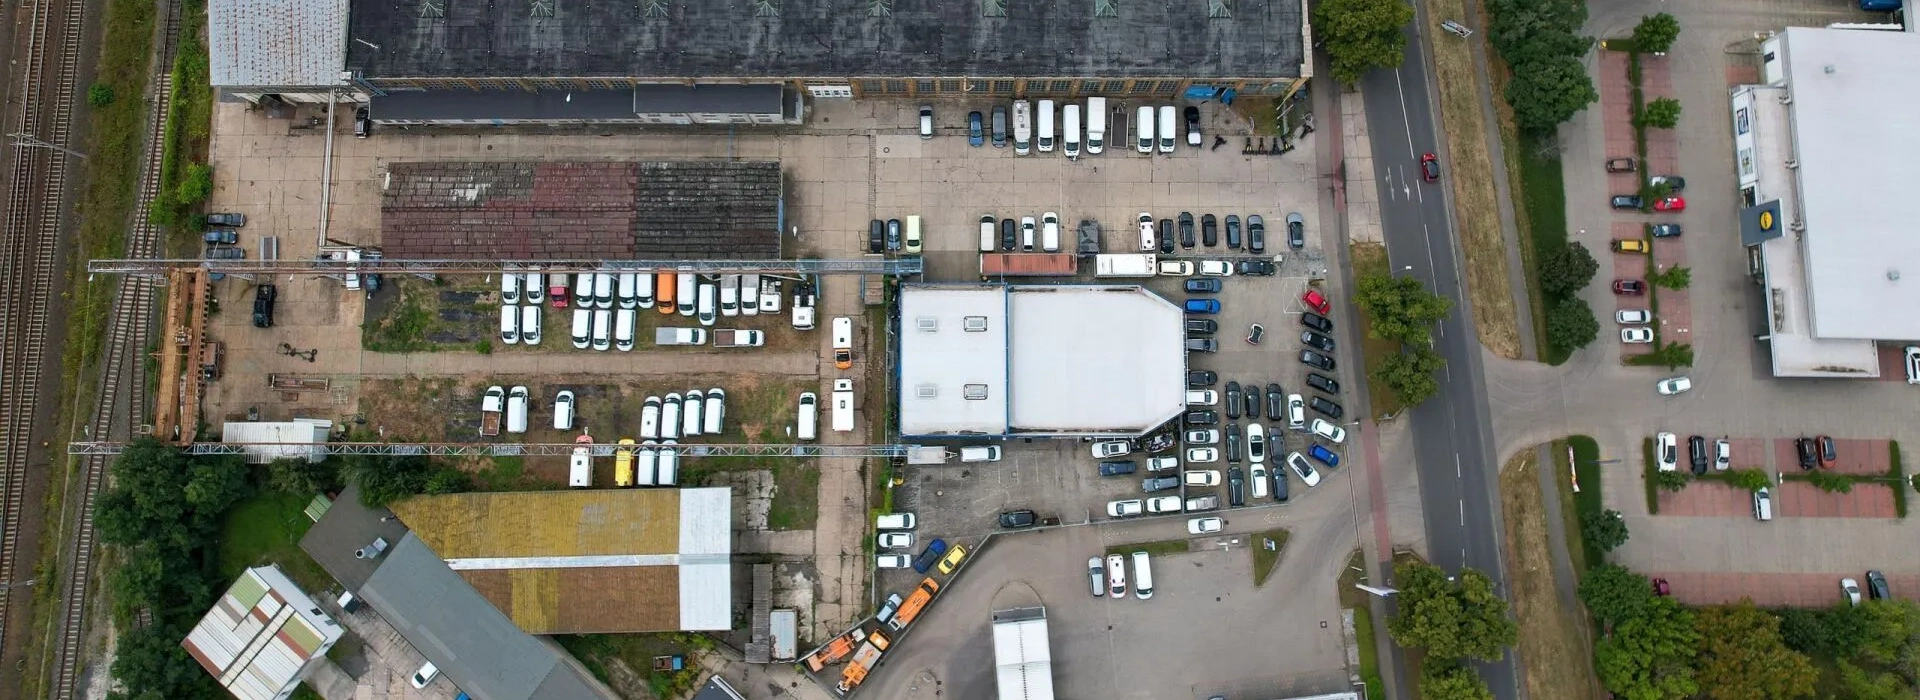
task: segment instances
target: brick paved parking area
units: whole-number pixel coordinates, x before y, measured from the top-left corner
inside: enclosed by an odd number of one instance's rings
[[[1659,298],[1658,321],[1660,329],[1659,338],[1664,343],[1692,343],[1692,320],[1689,289],[1674,289],[1661,288],[1648,290],[1650,294],[1657,294]],[[1663,271],[1687,264],[1686,249],[1679,238],[1655,238],[1653,245],[1654,261],[1657,269]]]
[[[1837,459],[1834,466],[1826,469],[1835,473],[1855,475],[1885,475],[1890,469],[1890,446],[1888,440],[1836,439],[1834,440]],[[1795,444],[1796,437],[1774,439],[1775,463],[1782,472],[1800,472]]]
[[[1788,481],[1775,487],[1775,506],[1777,515],[1783,517],[1893,518],[1897,516],[1893,496],[1888,486],[1879,484],[1854,484],[1847,493],[1834,493],[1826,492],[1807,482]]]
[[[1839,573],[1646,572],[1650,578],[1668,579],[1672,596],[1679,602],[1689,605],[1711,605],[1737,602],[1743,598],[1751,599],[1759,607],[1826,607],[1843,601],[1838,580],[1851,576],[1865,588],[1864,571]],[[1896,598],[1915,599],[1915,592],[1920,590],[1920,574],[1886,574],[1889,590]]]
[[[1645,255],[1612,253],[1610,257],[1614,279],[1644,280],[1646,261]],[[1632,344],[1621,342],[1619,332],[1626,327],[1617,323],[1617,315],[1611,318],[1602,317],[1603,336],[1611,333],[1622,357],[1646,354],[1654,348],[1652,344]],[[1638,222],[1616,221],[1611,224],[1611,240],[1635,239],[1645,237],[1644,224]],[[1629,296],[1614,294],[1615,310],[1651,310],[1649,296]],[[1621,192],[1630,192],[1637,188],[1637,179],[1620,180]],[[1604,283],[1611,285],[1611,278]]]
[[[1904,358],[1904,345],[1896,344],[1883,344],[1878,347],[1880,370],[1879,381],[1905,381],[1907,377]]]
[[[1730,469],[1766,469],[1768,465],[1766,450],[1769,442],[1763,438],[1735,438],[1727,437],[1731,448]],[[1709,435],[1708,440],[1715,439]]]
[[[1725,517],[1750,515],[1752,507],[1751,495],[1749,491],[1716,481],[1693,481],[1684,489],[1678,492],[1661,491],[1659,495],[1659,516]],[[1682,465],[1686,457],[1682,454]]]

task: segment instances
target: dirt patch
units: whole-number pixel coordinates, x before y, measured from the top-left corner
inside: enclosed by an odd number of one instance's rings
[[[1515,655],[1528,661],[1522,666],[1529,697],[1577,700],[1598,700],[1603,694],[1590,664],[1589,634],[1584,611],[1563,606],[1551,560],[1548,528],[1534,449],[1527,449],[1507,462],[1499,477],[1506,539],[1510,594],[1520,631]]]
[[[1497,202],[1483,116],[1467,41],[1481,41],[1482,33],[1463,40],[1446,33],[1439,25],[1444,18],[1465,16],[1461,0],[1435,0],[1429,9],[1429,36],[1442,38],[1431,43],[1435,59],[1435,81],[1438,87],[1443,126],[1451,162],[1444,177],[1454,192],[1454,209],[1466,266],[1468,296],[1480,341],[1503,358],[1519,359],[1520,351],[1514,295],[1509,283],[1506,250],[1499,223]]]

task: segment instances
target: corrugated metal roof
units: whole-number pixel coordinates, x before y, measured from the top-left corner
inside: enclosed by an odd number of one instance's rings
[[[994,623],[993,633],[997,672],[998,696],[1001,700],[1053,700],[1053,692],[1047,622],[1042,611],[1036,617]]]
[[[326,456],[320,448],[305,448],[299,444],[323,444],[327,441],[332,425],[331,421],[315,419],[294,419],[282,422],[225,422],[222,427],[221,441],[231,443],[259,443],[278,444],[272,447],[246,447],[247,462],[251,464],[266,464],[278,458],[305,458],[312,462],[319,462]]]
[[[182,644],[201,665],[240,700],[272,700],[282,691],[299,682],[299,674],[307,661],[329,642],[340,637],[340,628],[316,609],[310,599],[274,568],[261,567],[245,571],[195,626]],[[316,626],[310,618],[321,620],[327,627]]]
[[[211,86],[218,87],[298,87],[347,86],[344,77],[349,3],[345,0],[212,0],[207,7]]]
[[[668,489],[605,489],[507,493],[472,493],[414,498],[391,507],[404,523],[445,560],[524,557],[607,556],[674,553],[682,541],[681,491]],[[729,527],[723,511],[719,520],[700,523],[708,528],[717,528],[724,540]]]

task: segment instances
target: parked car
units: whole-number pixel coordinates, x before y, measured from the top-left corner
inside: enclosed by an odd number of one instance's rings
[[[1813,438],[1802,437],[1795,440],[1799,466],[1804,470],[1811,470],[1816,468],[1818,460],[1816,443]]]
[[[1237,464],[1242,461],[1241,440],[1238,424],[1230,422],[1225,427],[1224,433],[1225,455],[1229,464]]]
[[[1125,455],[1131,453],[1131,445],[1125,441],[1112,440],[1114,441],[1101,441],[1093,443],[1090,449],[1092,456],[1096,459],[1105,459]]]
[[[1920,384],[1920,345],[1911,345],[1905,347],[1903,351],[1903,357],[1908,385]]]
[[[1346,436],[1344,428],[1323,419],[1316,418],[1312,421],[1310,429],[1313,434],[1335,444],[1342,444]]]
[[[1337,380],[1327,376],[1316,373],[1308,373],[1305,381],[1309,387],[1327,394],[1336,395],[1340,394],[1340,386]]]
[[[1214,214],[1208,213],[1201,216],[1201,243],[1207,247],[1216,247],[1219,243],[1218,221]]]
[[[967,554],[967,550],[964,546],[958,545],[953,545],[946,556],[940,560],[938,567],[939,573],[950,575],[956,570],[961,561],[963,561]]]
[[[1246,339],[1249,344],[1259,345],[1264,337],[1265,329],[1263,325],[1255,323],[1250,326],[1248,335]]]
[[[984,126],[982,113],[976,110],[968,113],[968,137],[970,146],[979,147],[984,145]]]
[[[1160,253],[1164,255],[1170,255],[1174,252],[1176,243],[1172,219],[1161,218],[1157,223],[1157,241]],[[1162,274],[1167,274],[1163,269]]]
[[[893,218],[886,221],[886,248],[890,251],[899,251],[902,247],[902,227],[900,219]]]
[[[1187,381],[1189,388],[1195,388],[1211,386],[1217,383],[1217,373],[1205,370],[1189,370],[1187,373]]]
[[[1290,452],[1286,458],[1286,463],[1303,482],[1309,487],[1317,486],[1320,480],[1318,473],[1300,452]]]
[[[1327,352],[1333,352],[1336,346],[1335,341],[1329,336],[1310,330],[1302,331],[1301,340],[1303,345]]]
[[[1167,476],[1165,477],[1151,477],[1143,480],[1143,492],[1147,493],[1151,493],[1179,488],[1181,480],[1177,477]]]
[[[1730,468],[1731,452],[1730,441],[1726,439],[1716,439],[1713,445],[1713,468],[1717,471],[1725,471]]]
[[[934,135],[934,111],[932,106],[923,104],[919,109],[919,134],[922,139],[931,139]]]
[[[1650,327],[1630,327],[1621,329],[1621,342],[1629,344],[1647,344],[1653,342],[1653,333]]]
[[[879,219],[872,219],[870,223],[868,242],[868,254],[879,254],[885,252],[885,222]],[[684,304],[693,300],[679,300]]]
[[[1227,470],[1227,482],[1230,507],[1240,507],[1245,505],[1246,485],[1244,474],[1239,467],[1232,467]]]
[[[1286,413],[1285,407],[1286,397],[1280,385],[1276,383],[1271,383],[1266,386],[1267,410],[1268,418],[1277,420],[1282,418]]]
[[[1326,371],[1331,371],[1336,367],[1335,362],[1331,357],[1309,350],[1302,349],[1300,353],[1299,358],[1301,363]]]
[[[1193,249],[1197,243],[1195,235],[1194,220],[1191,213],[1182,211],[1177,218],[1178,223],[1181,248]]]
[[[1191,429],[1184,432],[1184,441],[1190,444],[1204,445],[1217,443],[1220,439],[1220,431],[1216,429],[1205,428],[1201,429]]]
[[[1222,284],[1219,279],[1211,278],[1186,279],[1184,286],[1187,293],[1205,294],[1218,293],[1222,290]]]
[[[1212,353],[1217,351],[1217,342],[1215,338],[1203,336],[1187,338],[1185,342],[1185,349],[1190,352],[1197,352]]]
[[[905,554],[882,554],[876,556],[875,561],[876,568],[883,569],[902,569],[910,567],[913,561],[913,557]]]
[[[207,213],[204,218],[206,224],[210,226],[244,227],[246,220],[246,216],[240,213],[226,212]]]
[[[909,532],[883,532],[877,536],[876,541],[879,548],[884,549],[910,549],[913,545],[913,534]]]
[[[1212,334],[1217,332],[1217,322],[1211,319],[1190,319],[1185,320],[1184,326],[1187,333],[1192,334]]]
[[[1098,464],[1098,471],[1101,476],[1116,476],[1132,474],[1136,472],[1136,463],[1132,461],[1103,461]]]
[[[1308,398],[1308,408],[1337,421],[1343,417],[1344,411],[1341,405],[1318,396]]]
[[[943,539],[936,538],[930,541],[920,554],[914,559],[912,567],[916,572],[924,574],[947,553],[948,547]]]
[[[1201,535],[1217,533],[1223,530],[1225,522],[1223,518],[1217,517],[1192,518],[1188,522],[1188,530],[1191,535]]]
[[[1632,254],[1646,254],[1651,251],[1646,241],[1635,238],[1633,239],[1616,239],[1611,242],[1612,250],[1617,253]]]
[[[1652,207],[1655,211],[1670,212],[1675,212],[1684,211],[1686,207],[1686,202],[1682,197],[1670,196],[1653,201]]]
[[[1437,182],[1440,175],[1440,171],[1437,156],[1430,152],[1423,154],[1420,158],[1420,168],[1422,177],[1425,182],[1432,183]]]
[[[1288,235],[1288,244],[1292,249],[1299,250],[1304,248],[1304,218],[1299,212],[1292,212],[1287,215],[1286,220]]]
[[[1238,419],[1242,412],[1241,404],[1242,400],[1241,385],[1235,381],[1231,381],[1226,385],[1225,394],[1226,401],[1225,408],[1228,419]]]
[[[1262,424],[1255,422],[1248,425],[1246,431],[1246,437],[1248,461],[1257,464],[1262,463],[1266,460],[1267,442],[1265,428]]]
[[[1330,468],[1338,468],[1340,461],[1339,455],[1320,445],[1315,444],[1309,446],[1307,455],[1311,458],[1324,464]]]
[[[1643,309],[1621,309],[1616,312],[1616,319],[1619,324],[1626,325],[1642,325],[1650,323],[1652,318],[1650,311]]]
[[[1668,186],[1671,191],[1680,191],[1685,189],[1686,183],[1684,177],[1669,175],[1660,175],[1649,177],[1648,182],[1649,186],[1656,187],[1663,185]]]
[[[1330,304],[1326,298],[1317,290],[1308,289],[1301,297],[1302,303],[1315,312],[1323,316],[1330,315]]]
[[[1648,227],[1649,234],[1656,238],[1665,237],[1676,237],[1682,235],[1682,228],[1680,224],[1666,223],[1660,224],[1650,224]]]
[[[274,320],[274,308],[277,298],[277,287],[273,284],[260,284],[255,289],[255,295],[253,305],[252,324],[258,328],[269,328],[273,326]]]
[[[1656,434],[1655,441],[1655,453],[1658,471],[1667,472],[1677,470],[1677,436],[1669,432],[1661,432]]]
[[[1707,473],[1710,459],[1707,444],[1704,438],[1699,435],[1692,435],[1688,439],[1689,460],[1691,471],[1697,476],[1703,475]]]
[[[1628,173],[1636,171],[1636,159],[1629,157],[1609,158],[1605,164],[1607,173]]]
[[[1111,500],[1107,505],[1107,513],[1109,517],[1118,518],[1141,516],[1145,511],[1143,499]]]
[[[1203,276],[1220,277],[1232,276],[1233,272],[1233,265],[1227,261],[1209,260],[1199,262],[1198,273]]]
[[[1164,496],[1145,499],[1146,511],[1151,514],[1173,513],[1181,510],[1182,502],[1179,496]]]
[[[1302,313],[1300,316],[1301,325],[1308,328],[1324,333],[1331,333],[1333,329],[1332,321],[1324,316],[1314,313]]]
[[[1232,250],[1240,250],[1242,246],[1242,237],[1241,222],[1238,216],[1231,214],[1225,217],[1226,247]]]
[[[1096,598],[1104,597],[1107,593],[1106,568],[1102,557],[1095,556],[1088,559],[1088,571],[1090,578],[1090,587],[1092,596]]]
[[[1262,217],[1258,214],[1249,216],[1247,220],[1248,238],[1248,250],[1255,254],[1263,254],[1266,249],[1264,221]],[[1270,262],[1262,261],[1270,265]],[[1271,274],[1270,270],[1267,274]]]
[[[1200,116],[1199,109],[1195,106],[1187,106],[1182,110],[1185,129],[1186,142],[1189,146],[1198,147],[1202,145],[1202,134],[1200,128]]]
[[[238,232],[232,229],[212,229],[203,233],[203,243],[214,245],[235,245],[238,241]]]
[[[1855,607],[1859,606],[1862,601],[1861,591],[1856,580],[1852,578],[1842,578],[1840,581],[1840,586],[1843,596],[1848,604]]]
[[[1000,221],[1001,249],[1006,252],[1015,251],[1019,245],[1017,224],[1012,218],[1005,218]]]
[[[1008,108],[1003,105],[997,105],[992,108],[991,119],[991,136],[994,148],[1003,148],[1008,144],[1008,129],[1009,115]]]
[[[1018,510],[1001,513],[999,517],[999,527],[1013,529],[1032,527],[1037,523],[1037,516],[1033,510]]]
[[[1273,276],[1278,269],[1272,260],[1247,259],[1239,261],[1235,264],[1238,274],[1250,276]]]
[[[1867,589],[1871,598],[1877,600],[1886,600],[1891,598],[1887,580],[1879,570],[1868,570],[1865,575],[1867,580]]]
[[[1206,463],[1218,461],[1219,455],[1219,449],[1211,447],[1198,447],[1194,448],[1189,448],[1186,452],[1186,460],[1190,463]]]
[[[1818,449],[1818,460],[1821,467],[1830,468],[1834,467],[1837,461],[1837,451],[1834,439],[1829,436],[1822,435],[1815,438]]]
[[[1637,296],[1644,295],[1646,290],[1645,284],[1642,280],[1626,279],[1615,279],[1612,284],[1613,291],[1616,295],[1631,296]]]
[[[1211,314],[1220,313],[1221,305],[1217,299],[1205,298],[1192,298],[1185,300],[1184,309],[1187,314]]]
[[[1663,379],[1656,383],[1656,389],[1659,394],[1665,396],[1676,395],[1690,390],[1691,386],[1690,378],[1683,376]]]
[[[1610,198],[1609,204],[1613,209],[1626,210],[1638,210],[1644,208],[1644,201],[1639,195],[1626,195],[1615,195]]]

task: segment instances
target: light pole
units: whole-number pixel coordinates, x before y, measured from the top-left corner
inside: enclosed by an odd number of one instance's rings
[[[60,146],[43,141],[32,135],[20,132],[6,134],[9,138],[13,139],[12,144],[17,147],[44,148],[58,151],[82,159],[86,159],[85,154]]]

